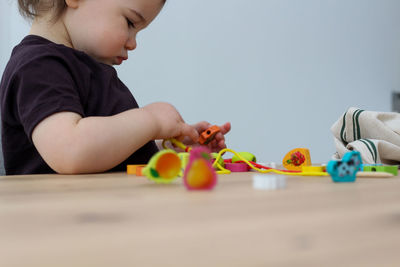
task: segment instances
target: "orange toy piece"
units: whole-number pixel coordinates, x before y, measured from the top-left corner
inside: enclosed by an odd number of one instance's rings
[[[127,165],[127,174],[129,174],[139,176],[143,176],[142,172],[144,167],[146,167],[146,165]]]
[[[303,166],[311,166],[311,159],[309,149],[305,148],[296,148],[287,153],[284,158],[282,162],[283,166],[288,170],[301,171]]]
[[[202,145],[207,145],[214,137],[219,131],[220,133],[220,129],[218,126],[214,125],[213,125],[201,133],[199,139],[199,143]]]

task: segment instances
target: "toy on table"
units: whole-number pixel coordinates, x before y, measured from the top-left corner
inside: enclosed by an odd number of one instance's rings
[[[227,169],[220,164],[222,157],[226,152],[230,152],[234,154],[238,160],[234,163],[240,163],[242,162],[246,164],[252,169],[261,173],[268,173],[272,172],[278,174],[292,175],[299,176],[325,176],[329,175],[325,172],[302,172],[300,168],[300,170],[283,170],[267,167],[248,160],[244,157],[252,156],[256,157],[250,153],[246,152],[241,152],[239,153],[231,149],[227,148],[220,150],[212,166],[217,169],[217,174],[228,174],[232,172]],[[170,141],[174,145],[186,151],[190,151],[192,148],[183,144],[183,143],[175,139],[170,139],[168,140],[164,140],[163,147],[166,148],[165,142]],[[307,164],[311,164],[311,160],[309,156],[309,151],[308,156],[304,162],[307,162]],[[301,150],[305,153],[304,151],[309,149]]]
[[[302,166],[302,172],[326,172],[326,166]]]
[[[207,147],[200,146],[193,148],[190,152],[189,163],[185,169],[183,179],[185,187],[190,190],[210,190],[216,185],[217,179],[216,173],[211,163],[211,156]]]
[[[378,164],[380,165],[375,164],[371,165],[367,165],[363,164],[362,166],[362,170],[365,172],[384,172],[389,173],[394,175],[392,176],[397,176],[398,174],[398,166],[396,165],[386,165]]]
[[[310,175],[325,176],[327,173],[302,173],[301,170],[297,171],[289,170],[279,170],[272,168],[258,165],[251,160],[256,160],[254,155],[248,152],[237,152],[233,150],[225,148],[218,152],[217,157],[213,156],[215,162],[211,165],[217,169],[217,173],[222,174],[227,174],[231,172],[231,171],[224,167],[222,163],[223,162],[222,155],[227,152],[235,154],[230,162],[239,163],[244,163],[248,165],[248,170],[250,168],[263,173],[273,172],[279,174],[302,175]],[[202,143],[209,143],[215,135],[219,131],[219,127],[214,125],[209,128],[200,134],[200,138]],[[176,147],[180,148],[186,152],[190,152],[193,147],[187,146],[178,140],[171,138],[173,139],[164,140],[162,144],[165,149],[167,149],[166,142],[168,141],[172,143]],[[233,165],[229,165],[228,168],[234,169],[236,171],[240,170],[244,170],[243,165],[241,167]],[[308,156],[307,163],[312,163]],[[259,169],[263,168],[264,170]]]
[[[325,172],[305,172],[294,170],[282,170],[269,167],[258,164],[255,162],[248,161],[247,159],[242,156],[237,152],[231,149],[225,148],[220,151],[217,158],[216,157],[216,161],[214,161],[213,166],[218,169],[217,173],[222,174],[228,174],[231,172],[219,164],[218,165],[218,160],[221,158],[224,153],[229,152],[233,153],[234,155],[240,159],[241,160],[236,162],[236,163],[240,162],[244,162],[245,163],[252,169],[258,172],[263,173],[269,173],[271,172],[277,174],[291,175],[296,176],[325,176],[329,175]],[[308,161],[311,162],[311,160]]]
[[[248,152],[237,152],[231,149],[226,148],[221,150],[217,153],[213,153],[214,162],[212,164],[218,174],[228,174],[232,171],[222,166],[227,163],[231,163],[235,160],[235,164],[240,163],[246,164],[249,168],[261,173],[271,173],[287,175],[298,176],[325,176],[329,175],[326,172],[314,171],[289,170],[283,170],[264,166],[250,160],[250,159],[255,160],[255,156]],[[169,140],[164,140],[162,144],[165,149],[168,149],[165,142],[171,142],[174,146],[178,147],[187,152],[191,152],[192,148],[175,139],[167,139]],[[230,152],[234,154],[233,158],[229,160],[225,161],[222,157],[226,152]],[[306,159],[307,164],[311,164],[311,160],[309,156]],[[243,165],[239,169],[244,171]],[[234,168],[237,172],[239,168],[238,169],[236,166]],[[227,167],[232,169],[231,166]]]
[[[237,152],[237,155],[233,155],[231,161],[233,163],[235,163],[240,161],[242,160],[238,157],[240,156],[250,162],[256,162],[256,156],[249,152]]]
[[[309,150],[301,148],[293,150],[289,152],[290,158],[286,160],[286,165],[295,165],[297,170],[281,170],[260,165],[255,162],[256,159],[254,155],[248,152],[237,152],[230,149],[226,148],[218,152],[217,156],[213,155],[214,161],[212,166],[217,169],[217,173],[222,174],[227,174],[233,171],[245,171],[244,164],[248,165],[247,170],[252,169],[261,173],[271,173],[301,176],[327,176],[327,172],[311,171],[301,171],[301,167],[304,166],[311,165],[311,159],[309,155]],[[216,126],[212,126],[200,135],[202,140],[201,142],[205,144],[210,142],[215,135],[220,129]],[[182,149],[186,152],[191,152],[192,147],[184,145],[183,143],[175,139],[163,140],[163,146],[166,150],[167,148],[165,144],[169,140],[173,145]],[[221,156],[226,152],[230,152],[234,154],[233,158],[228,163],[241,164],[239,165],[228,165],[229,170],[223,166],[224,161]],[[155,181],[164,183],[171,181],[168,179],[160,179],[153,175],[155,172],[146,171],[144,174]],[[182,172],[185,167],[186,163],[181,161],[184,159],[180,156],[181,160],[180,163],[181,169],[180,173],[182,176]],[[151,170],[148,167],[147,170]],[[152,159],[157,156],[155,155]],[[151,159],[149,165],[152,161]]]
[[[158,183],[169,183],[179,176],[186,175],[185,184],[189,189],[210,189],[215,185],[213,176],[211,170],[206,168],[207,164],[202,163],[200,155],[206,155],[208,152],[204,154],[197,152],[192,156],[188,156],[193,147],[184,145],[183,143],[175,139],[168,139],[163,141],[163,146],[165,150],[159,152],[153,156],[146,167],[134,165],[127,165],[127,172],[131,174],[141,175],[142,171],[150,179]],[[261,165],[256,162],[256,157],[252,154],[248,152],[238,152],[227,148],[211,155],[214,160],[211,166],[215,168],[219,174],[227,174],[231,172],[255,170],[260,173],[271,173],[296,176],[327,176],[326,166],[312,166],[311,163],[310,151],[306,148],[297,148],[292,150],[286,154],[283,160],[283,164],[288,170],[282,170]],[[342,161],[334,162],[330,163],[330,168],[332,179],[336,182],[349,182],[354,181],[357,173],[357,177],[392,177],[397,175],[398,171],[398,166],[384,166],[384,169],[379,169],[380,166],[364,167],[364,172],[356,172],[347,173],[357,162],[361,162],[361,158],[353,155],[353,158],[348,160],[345,156]],[[208,144],[220,130],[216,125],[210,127],[200,134],[200,138],[199,142],[202,144]],[[169,149],[164,145],[166,141],[170,142],[175,146],[180,148],[185,151],[178,154],[174,151]],[[231,159],[223,159],[222,155],[227,152],[235,154]],[[202,176],[197,174],[199,173],[206,174],[205,178],[197,179]]]
[[[185,169],[187,165],[189,162],[189,154],[190,156],[189,152],[181,152],[179,153],[178,154],[178,155],[181,161],[181,169],[178,176],[182,177]]]
[[[362,163],[361,159],[360,152],[356,151],[350,151],[345,154],[342,159],[338,161],[332,160],[328,163],[327,168],[327,172],[331,175],[333,182],[354,182],[356,179],[356,175],[359,170],[360,166]]]
[[[311,159],[309,149],[305,148],[297,148],[288,152],[283,159],[282,163],[285,168],[289,170],[301,171],[302,170],[302,166],[311,166]]]
[[[211,160],[211,155],[206,147],[197,147],[193,148],[185,145],[181,142],[175,139],[168,139],[175,146],[184,150],[186,152],[177,153],[173,150],[167,148],[165,144],[166,140],[162,143],[164,150],[158,152],[151,158],[148,164],[143,170],[143,174],[157,183],[169,183],[179,176],[184,176],[184,183],[187,188],[191,190],[206,189],[212,189],[215,185],[217,180],[215,171],[212,167]],[[202,143],[206,144],[210,142],[220,130],[219,127],[214,125],[203,132],[200,137]]]
[[[220,157],[218,162],[221,166],[225,166],[226,163],[232,163],[229,161],[225,162],[225,160],[224,159]],[[218,153],[212,152],[214,153],[211,153],[212,158],[212,162],[213,164],[215,160],[218,156]]]
[[[263,190],[273,190],[282,189],[286,187],[286,178],[285,176],[271,175],[267,175],[257,174],[253,176],[253,187],[254,189]]]
[[[238,162],[239,163],[225,163],[225,168],[230,171],[233,172],[248,172],[250,168],[246,163],[242,163]]]
[[[147,165],[143,170],[143,174],[149,178],[157,183],[171,183],[174,179],[178,177],[178,175],[181,170],[181,161],[177,153],[173,150],[169,149],[165,149],[158,152],[152,157]]]
[[[252,168],[240,159],[243,158],[250,162],[255,162],[256,160],[256,156],[248,152],[237,152],[237,155],[234,154],[231,159],[227,159],[224,167],[228,170],[232,172],[247,172],[251,170],[251,169]],[[241,156],[241,158],[238,157]]]
[[[143,176],[143,169],[148,165],[144,165],[140,164],[138,165],[127,165],[127,174],[132,174],[138,176]]]

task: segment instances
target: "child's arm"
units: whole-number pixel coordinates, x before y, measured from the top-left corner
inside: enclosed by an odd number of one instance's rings
[[[32,134],[32,139],[36,148],[46,162],[55,172],[68,174],[101,172],[108,170],[117,165],[150,140],[189,136],[193,141],[197,141],[198,134],[195,128],[185,123],[180,115],[172,105],[165,103],[154,103],[141,108],[126,111],[113,116],[103,117],[92,117],[82,118],[79,114],[71,112],[63,112],[54,114],[46,118],[36,126]]]

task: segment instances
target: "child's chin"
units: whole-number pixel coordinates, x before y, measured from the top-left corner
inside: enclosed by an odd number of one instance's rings
[[[124,59],[119,57],[118,57],[113,64],[114,65],[121,65],[123,63]]]

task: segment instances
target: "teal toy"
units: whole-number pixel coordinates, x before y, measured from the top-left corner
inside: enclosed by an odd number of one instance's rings
[[[356,175],[359,170],[362,163],[361,157],[359,151],[350,151],[345,154],[342,159],[338,161],[332,160],[328,163],[327,167],[327,171],[331,176],[332,180],[335,182],[354,182],[356,179]]]

